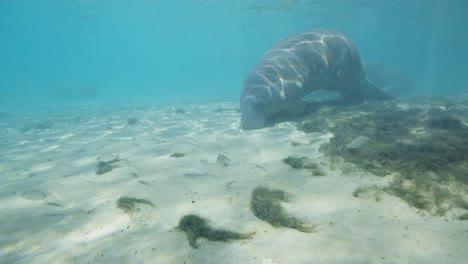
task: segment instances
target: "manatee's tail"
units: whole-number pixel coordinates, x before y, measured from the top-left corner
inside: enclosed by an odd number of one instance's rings
[[[358,93],[362,94],[363,97],[366,97],[370,99],[379,100],[389,100],[394,98],[389,94],[383,90],[379,88],[370,82],[365,82],[359,90]]]
[[[379,88],[370,82],[366,81],[358,88],[356,89],[351,89],[347,91],[351,91],[353,92],[346,93],[346,92],[342,94],[342,100],[350,103],[354,103],[361,102],[369,100],[389,100],[395,98],[383,90]]]

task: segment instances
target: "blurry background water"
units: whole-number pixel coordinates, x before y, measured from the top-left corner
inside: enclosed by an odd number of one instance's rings
[[[244,76],[271,46],[288,35],[317,28],[335,29],[349,36],[358,48],[364,60],[386,64],[410,75],[415,81],[415,95],[455,95],[468,92],[468,30],[468,1],[461,0],[276,0],[34,0],[1,0],[0,8],[0,104],[12,103],[88,101],[144,101],[217,98],[238,99]]]

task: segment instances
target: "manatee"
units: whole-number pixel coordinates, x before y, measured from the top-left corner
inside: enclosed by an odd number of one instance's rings
[[[241,116],[241,128],[246,129],[257,129],[265,127],[275,122],[275,116],[288,117],[293,117],[304,113],[305,104],[302,98],[315,91],[321,89],[338,92],[343,101],[358,102],[373,99],[380,100],[391,99],[391,96],[368,81],[358,51],[347,37],[338,32],[327,30],[316,30],[291,36],[282,40],[271,49],[264,56],[248,74],[244,80],[243,89],[240,100]]]

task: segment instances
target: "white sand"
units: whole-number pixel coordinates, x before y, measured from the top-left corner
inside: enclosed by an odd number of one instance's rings
[[[305,134],[295,129],[294,123],[283,123],[267,129],[248,131],[239,130],[240,115],[234,102],[204,104],[159,105],[148,107],[137,107],[116,105],[71,107],[66,110],[58,107],[1,109],[0,178],[0,263],[468,263],[468,222],[456,220],[454,216],[436,217],[421,213],[396,197],[384,195],[381,201],[353,197],[352,193],[359,185],[384,185],[391,177],[376,177],[345,164],[345,169],[332,165],[317,149],[333,135],[326,134]],[[317,232],[309,234],[286,228],[275,228],[255,217],[249,209],[251,191],[259,184],[293,193],[295,200],[283,206],[292,214],[312,224],[319,224]],[[191,213],[211,219],[213,225],[240,232],[257,232],[252,240],[235,240],[227,243],[199,240],[199,250],[189,246],[185,233],[174,229],[182,216]],[[312,176],[308,170],[293,170],[281,160],[289,155],[307,156],[320,165],[326,176]],[[129,196],[151,200],[155,206],[141,205],[141,211],[129,215],[115,207],[120,196]],[[120,157],[119,167],[105,174],[96,175],[98,161],[107,161]],[[215,162],[219,153],[231,159],[225,168]],[[44,200],[38,192],[30,192],[34,197],[29,200],[21,195],[27,190],[36,190],[46,195]],[[174,152],[188,153],[182,158],[169,157]],[[130,116],[139,120],[135,125],[126,124]],[[179,114],[174,107],[185,108],[186,114]],[[301,144],[292,147],[293,141]]]

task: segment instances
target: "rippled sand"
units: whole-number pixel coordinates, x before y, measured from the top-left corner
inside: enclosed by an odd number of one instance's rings
[[[204,104],[159,104],[147,106],[121,105],[18,107],[0,109],[0,263],[443,263],[464,263],[468,258],[468,222],[450,216],[438,217],[422,214],[396,197],[384,195],[381,201],[353,197],[352,193],[358,186],[387,184],[390,179],[374,176],[348,164],[338,167],[318,151],[319,146],[330,139],[333,135],[316,133],[306,134],[297,130],[293,121],[260,130],[244,131],[239,128],[240,115],[236,102],[212,102]],[[249,207],[252,189],[260,185],[283,190],[294,195],[294,200],[282,206],[290,213],[317,227],[315,233],[303,233],[293,229],[273,227],[255,217]],[[256,232],[254,239],[225,242],[199,241],[199,249],[190,248],[185,234],[176,228],[180,218],[187,214],[196,214],[210,219],[215,226],[242,232]],[[281,160],[291,155],[306,156],[318,165],[324,176],[313,176],[309,170],[294,170]],[[123,196],[150,200],[154,206],[139,205],[140,211],[127,213],[116,207],[116,201]],[[113,166],[105,173],[97,174],[99,162],[110,162]],[[183,153],[178,157],[170,157],[175,153]]]

